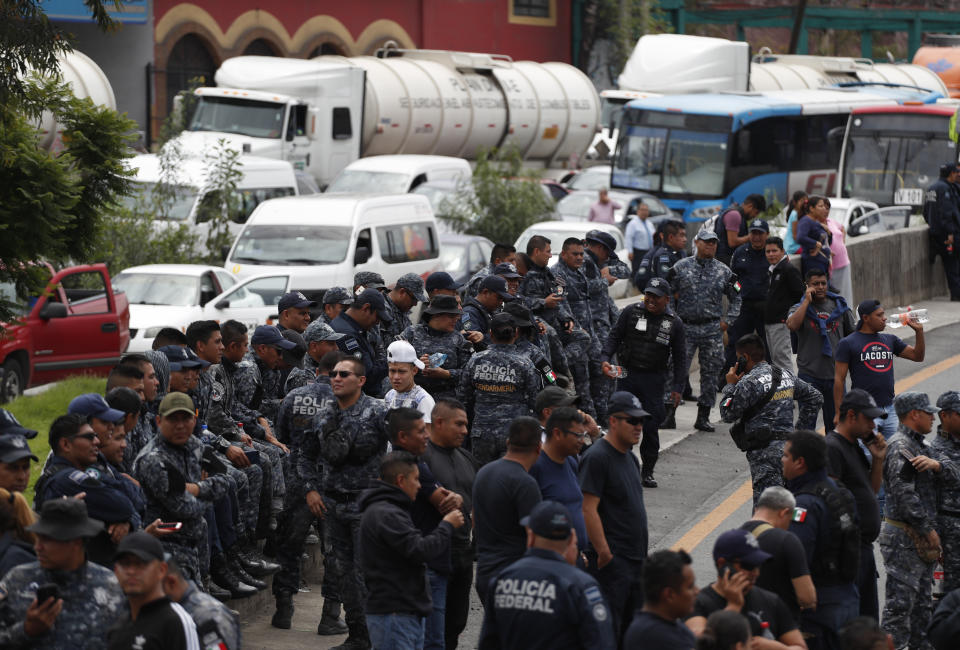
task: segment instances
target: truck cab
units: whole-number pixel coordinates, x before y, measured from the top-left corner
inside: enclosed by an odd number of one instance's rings
[[[71,374],[89,374],[106,375],[130,344],[129,305],[125,294],[114,290],[105,264],[75,266],[56,271],[46,262],[37,262],[49,276],[45,289],[37,295],[19,296],[11,283],[0,284],[0,296],[18,306],[21,315],[14,322],[0,323],[4,335],[0,343],[0,367],[4,371],[0,384],[0,401],[14,397],[28,387],[62,379]]]

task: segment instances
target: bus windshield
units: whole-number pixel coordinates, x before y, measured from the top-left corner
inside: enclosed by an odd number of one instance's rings
[[[621,136],[613,176],[613,184],[618,187],[624,187],[666,195],[718,197],[723,196],[723,184],[727,158],[728,133],[682,129],[662,128],[630,125]]]
[[[914,189],[918,195],[937,178],[940,165],[957,158],[956,144],[948,138],[949,116],[893,114],[855,116],[851,125],[844,158],[842,196],[867,199],[881,206],[894,205],[897,190]]]

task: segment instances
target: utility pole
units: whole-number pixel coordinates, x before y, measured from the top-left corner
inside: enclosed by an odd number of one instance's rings
[[[807,0],[798,0],[797,8],[796,12],[790,40],[789,49],[789,54],[796,54],[798,48],[803,21],[807,4]]]

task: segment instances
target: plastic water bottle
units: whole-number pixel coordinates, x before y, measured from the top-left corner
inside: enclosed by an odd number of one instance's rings
[[[936,601],[940,600],[944,595],[944,568],[941,562],[936,562],[933,575],[932,594],[932,598]]]
[[[768,639],[775,639],[774,635],[770,629],[770,623],[764,620],[761,624],[761,637]]]
[[[628,373],[627,369],[620,365],[616,365],[611,367],[610,372],[606,374],[611,378],[616,379],[621,379],[626,377]]]
[[[887,317],[887,325],[893,329],[899,328],[905,326],[908,322],[921,323],[925,323],[929,322],[928,309],[911,309],[909,310],[894,314]]]
[[[436,368],[441,367],[443,363],[447,360],[448,354],[440,352],[437,352],[429,355],[428,360],[431,367]]]

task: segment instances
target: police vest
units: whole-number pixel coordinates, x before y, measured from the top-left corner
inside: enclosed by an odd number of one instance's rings
[[[829,517],[830,526],[828,547],[824,549],[818,549],[811,566],[811,577],[817,586],[827,586],[855,582],[859,569],[861,538],[860,529],[856,521],[856,503],[851,493],[824,480],[803,486],[796,494],[810,494],[819,498],[825,503]]]
[[[630,369],[665,371],[670,354],[670,345],[677,322],[677,317],[669,313],[653,316],[640,306],[633,307],[627,319],[626,330],[618,355],[620,363]],[[642,316],[646,321],[646,327],[637,327]]]

